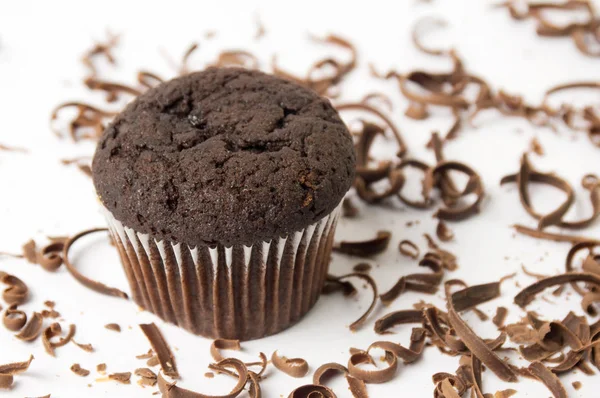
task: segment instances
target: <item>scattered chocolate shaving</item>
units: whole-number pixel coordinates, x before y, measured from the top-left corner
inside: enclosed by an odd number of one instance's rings
[[[584,282],[595,285],[596,287],[600,287],[600,277],[594,274],[582,272],[584,273],[569,273],[553,276],[540,280],[525,288],[515,296],[514,301],[516,304],[523,308],[533,300],[536,294],[550,287],[573,282]]]
[[[353,203],[351,199],[349,198],[344,198],[342,204],[342,210],[343,216],[349,218],[353,218],[357,216],[359,212],[358,208]]]
[[[254,36],[254,40],[258,40],[265,36],[266,32],[266,30],[264,24],[263,24],[261,19],[257,16],[255,19],[256,27],[256,32]]]
[[[116,381],[122,384],[130,384],[131,372],[121,372],[119,373],[109,374],[108,377],[111,381],[112,380]]]
[[[104,363],[100,363],[102,364],[98,364],[96,367],[97,372],[101,374],[105,374],[107,367],[108,366]]]
[[[110,287],[106,285],[88,278],[79,272],[71,262],[69,259],[69,250],[76,241],[85,236],[94,233],[107,231],[107,228],[97,228],[83,231],[69,238],[64,244],[63,255],[62,255],[64,263],[67,269],[74,278],[82,284],[90,289],[103,294],[110,295],[127,299],[128,298],[127,294],[118,289]]]
[[[76,327],[73,324],[69,325],[69,329],[65,337],[61,337],[57,342],[52,342],[51,339],[62,334],[62,329],[59,323],[53,323],[45,329],[42,335],[42,341],[45,348],[46,352],[52,356],[55,356],[55,348],[63,346],[70,342],[76,331]]]
[[[505,320],[508,313],[508,312],[507,308],[501,306],[496,308],[496,312],[494,317],[493,317],[492,321],[498,328],[502,328],[504,325]]]
[[[362,262],[364,263],[359,263],[354,266],[353,269],[354,272],[368,273],[372,268],[371,264]]]
[[[91,76],[97,76],[97,69],[94,63],[94,59],[98,57],[104,57],[111,64],[116,64],[115,59],[112,53],[113,49],[118,45],[119,37],[118,35],[114,35],[107,31],[107,39],[105,42],[101,42],[95,43],[93,47],[84,53],[82,57],[82,62],[90,71]]]
[[[222,371],[228,370],[228,368],[233,368],[237,372],[238,382],[233,388],[230,393],[221,395],[208,395],[187,390],[174,384],[169,384],[164,378],[162,373],[159,373],[158,378],[158,386],[164,398],[236,398],[243,390],[249,377],[249,373],[244,363],[239,360],[232,358],[228,358],[215,364],[216,368]]]
[[[76,142],[83,139],[91,139],[95,140],[99,138],[104,130],[104,122],[119,114],[115,111],[108,111],[102,110],[94,106],[88,104],[77,102],[68,102],[59,105],[51,112],[51,124],[58,119],[58,115],[63,109],[73,108],[77,111],[77,115],[70,121],[68,132],[72,140]],[[51,126],[51,129],[56,136],[63,137],[62,133]],[[92,133],[84,132],[88,129],[92,129]]]
[[[14,375],[22,373],[26,371],[29,367],[34,357],[33,355],[30,355],[29,360],[22,362],[18,362],[0,365],[0,375]]]
[[[145,386],[155,386],[157,383],[157,375],[151,370],[147,368],[137,368],[134,373],[135,375],[140,377],[139,384]]]
[[[527,369],[538,379],[545,385],[555,398],[568,398],[568,395],[562,384],[556,375],[540,362],[532,362]]]
[[[78,158],[66,159],[62,159],[61,162],[64,165],[70,165],[75,164],[80,171],[86,175],[91,178],[92,176],[92,172],[91,167],[89,164],[91,160],[91,158],[87,157],[80,157]]]
[[[138,355],[137,354],[136,359],[149,359],[153,357],[154,356],[153,351],[152,349],[149,349],[147,353]]]
[[[74,373],[79,376],[85,377],[89,375],[90,373],[90,371],[83,368],[77,363],[74,363],[70,368],[70,370]]]
[[[357,294],[357,290],[351,282],[347,281],[338,281],[336,276],[331,275],[327,275],[326,279],[325,284],[322,290],[322,294],[331,294],[339,291],[343,292],[344,296],[348,297],[353,296]]]
[[[220,350],[232,350],[239,351],[241,350],[240,341],[238,340],[231,340],[219,338],[214,340],[211,345],[210,350],[211,355],[214,360],[218,362],[224,360],[222,359],[226,359],[221,355]]]
[[[121,326],[115,323],[109,323],[104,326],[106,329],[117,332],[121,332]]]
[[[289,394],[288,398],[337,398],[337,397],[332,390],[324,386],[311,384],[298,387]]]
[[[12,304],[19,305],[23,304],[27,299],[29,294],[27,285],[23,281],[17,277],[13,275],[0,271],[0,282],[10,286],[4,290],[2,294],[2,297],[7,304],[12,305]]]
[[[33,341],[39,336],[42,331],[43,318],[38,312],[34,312],[28,322],[15,337],[21,340],[26,341]]]
[[[151,72],[145,71],[139,71],[137,75],[137,80],[139,84],[148,89],[155,87],[160,84],[164,82],[164,79],[155,74]]]
[[[169,347],[160,331],[154,323],[149,324],[140,324],[139,326],[148,339],[152,348],[156,354],[160,363],[161,368],[165,375],[174,378],[178,378],[179,376],[176,366],[175,359]]]
[[[412,41],[416,48],[423,52],[427,54],[439,56],[440,55],[447,55],[449,50],[443,50],[431,49],[423,45],[421,39],[421,35],[425,25],[428,25],[435,28],[442,28],[447,26],[447,22],[443,20],[429,17],[425,17],[417,21],[414,26],[412,32]]]
[[[551,233],[532,228],[517,224],[513,225],[514,230],[521,234],[529,236],[534,238],[539,239],[549,240],[557,242],[565,242],[575,244],[579,243],[584,242],[594,241],[594,239],[589,237],[564,234],[556,233]]]
[[[349,375],[348,369],[344,366],[337,363],[327,363],[320,366],[315,372],[313,376],[313,381],[314,385],[324,386],[324,381],[330,377],[333,373],[340,373],[345,376],[351,393],[354,398],[368,398],[368,395],[364,381],[355,378]]]
[[[22,329],[25,325],[27,321],[27,316],[25,312],[18,310],[16,305],[12,303],[6,310],[3,316],[3,324],[8,330],[16,332]]]
[[[197,43],[192,43],[185,52],[183,56],[182,57],[181,63],[179,68],[178,71],[179,76],[182,76],[187,74],[191,72],[188,66],[189,59],[194,52],[200,47]]]
[[[540,156],[543,156],[545,153],[544,149],[539,141],[535,136],[530,142],[530,150],[534,153]]]
[[[157,356],[155,355],[148,359],[146,363],[148,367],[149,366],[152,367],[156,366],[160,364],[160,362]]]
[[[436,234],[438,238],[441,242],[446,242],[450,241],[454,239],[454,234],[453,232],[447,225],[443,220],[439,220],[436,229]]]
[[[424,323],[424,318],[422,310],[418,310],[403,310],[395,311],[385,315],[377,320],[375,323],[374,330],[376,333],[381,334],[389,333],[388,330],[396,325],[414,323]]]
[[[94,350],[92,344],[88,343],[87,344],[77,343],[75,340],[71,339],[72,342],[77,346],[84,351],[89,352],[93,352]]]
[[[27,241],[22,247],[23,256],[29,263],[36,264],[37,262],[36,243],[32,240]]]
[[[409,257],[413,259],[417,259],[420,255],[420,251],[417,245],[413,242],[409,240],[401,240],[398,247],[401,254],[405,256]]]
[[[84,79],[84,83],[88,89],[93,90],[104,91],[106,94],[106,101],[110,103],[118,100],[121,94],[126,94],[135,97],[139,96],[141,93],[141,91],[137,89],[123,84],[112,82],[105,81],[97,79],[96,77],[91,76]]]
[[[231,50],[229,51],[224,51],[219,54],[214,66],[221,67],[226,67],[230,66],[243,67],[249,69],[258,69],[260,65],[257,57],[253,54],[247,51],[241,50]]]
[[[579,390],[582,386],[582,383],[578,381],[574,381],[573,383],[572,381],[572,385],[575,390]]]
[[[0,389],[9,389],[12,387],[14,378],[13,377],[12,375],[4,375],[0,374]]]
[[[207,372],[203,375],[207,378],[214,378],[214,373],[210,372]]]
[[[419,262],[419,266],[428,268],[433,272],[428,274],[420,273],[416,273],[407,275],[400,277],[396,283],[386,292],[380,295],[380,299],[384,305],[388,305],[405,292],[408,291],[415,291],[430,294],[436,293],[444,275],[444,270],[443,261],[436,253],[428,252]]]
[[[393,102],[389,96],[383,93],[379,92],[375,92],[365,95],[361,101],[361,103],[368,104],[372,102],[382,103],[387,109],[390,113],[394,109]]]
[[[459,315],[455,306],[455,302],[454,297],[461,299],[462,306],[468,308],[473,302],[466,300],[462,300],[463,297],[478,297],[481,291],[481,298],[489,300],[493,295],[487,295],[487,290],[480,287],[486,285],[478,285],[467,287],[464,282],[456,280],[452,280],[445,283],[448,312],[448,321],[458,336],[469,350],[475,356],[503,381],[514,382],[518,380],[516,375],[506,362],[502,361],[488,346],[466,323]],[[450,286],[461,285],[464,289],[453,294],[450,293]],[[474,302],[481,302],[475,298]]]
[[[334,251],[360,257],[370,257],[384,252],[388,247],[391,237],[391,232],[387,231],[378,231],[375,238],[363,241],[355,241],[351,242],[347,241],[343,241],[333,247]]]
[[[274,366],[281,371],[291,376],[296,378],[300,378],[304,377],[308,373],[309,367],[307,361],[302,358],[294,358],[280,357],[276,350],[272,355],[271,360]]]
[[[329,276],[337,281],[341,281],[348,278],[352,277],[356,277],[361,279],[365,281],[370,286],[373,291],[373,299],[369,307],[363,315],[349,326],[350,330],[354,331],[361,327],[365,323],[367,318],[371,314],[375,307],[377,302],[378,292],[377,285],[373,278],[366,274],[360,273],[351,273],[346,275],[338,276]]]
[[[348,362],[348,373],[355,378],[369,384],[375,384],[384,383],[391,380],[395,376],[398,365],[397,357],[393,352],[385,350],[385,360],[389,366],[385,368],[375,370],[365,369],[358,366],[361,364],[374,364],[374,361],[368,352],[361,352],[352,354]]]

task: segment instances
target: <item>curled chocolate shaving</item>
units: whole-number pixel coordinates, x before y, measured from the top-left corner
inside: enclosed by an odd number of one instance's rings
[[[422,209],[429,209],[434,202],[428,197],[424,191],[422,193],[423,199],[419,201],[409,199],[400,191],[398,194],[398,198],[405,204],[413,208]],[[421,171],[425,173],[430,169],[430,166],[425,163],[415,159],[405,159],[396,167],[400,170],[407,168],[414,168]]]
[[[107,31],[107,39],[105,42],[101,42],[95,43],[93,47],[84,53],[82,57],[82,62],[90,71],[91,76],[97,76],[97,69],[94,63],[94,59],[98,57],[103,57],[111,64],[116,64],[115,59],[112,53],[113,49],[118,45],[119,37],[118,35],[114,35]]]
[[[389,333],[388,330],[396,325],[414,323],[424,323],[424,318],[422,310],[399,310],[387,314],[380,318],[375,322],[374,331],[379,334]]]
[[[92,158],[88,157],[77,157],[79,158],[65,159],[61,159],[61,163],[64,165],[70,165],[75,164],[79,170],[87,176],[91,178],[92,176],[92,172],[91,167],[89,164]]]
[[[280,357],[276,350],[272,355],[271,360],[274,366],[281,371],[293,377],[297,378],[301,378],[305,376],[308,372],[309,368],[308,364],[306,360],[302,358],[294,358]]]
[[[12,387],[14,378],[13,377],[12,375],[4,375],[0,374],[0,389],[9,389]]]
[[[77,111],[77,115],[69,122],[69,133],[72,140],[76,142],[82,139],[98,139],[104,130],[104,121],[113,117],[119,112],[102,110],[94,106],[88,104],[77,102],[68,102],[59,105],[51,112],[51,123],[57,120],[60,112],[65,109],[73,108]],[[52,131],[60,137],[64,134],[52,127]],[[84,129],[92,129],[93,134],[81,132]]]
[[[393,102],[390,97],[386,94],[379,92],[376,92],[365,95],[362,99],[360,103],[369,104],[372,102],[378,103],[382,103],[386,107],[389,112],[393,111]]]
[[[42,335],[42,341],[45,348],[46,352],[52,356],[55,356],[55,348],[63,346],[70,342],[75,334],[76,328],[74,324],[69,325],[69,329],[65,337],[61,337],[57,342],[52,342],[51,339],[62,334],[62,329],[59,323],[53,323],[45,329]]]
[[[104,91],[106,94],[106,102],[113,102],[118,100],[121,94],[127,94],[136,97],[142,93],[138,89],[122,84],[118,83],[105,81],[97,79],[96,77],[90,76],[84,80],[84,83],[88,89],[93,90]]]
[[[164,79],[153,73],[148,71],[139,71],[137,75],[137,80],[139,84],[148,89],[155,87],[160,84],[164,82]]]
[[[538,379],[545,384],[548,389],[553,395],[556,398],[568,398],[568,395],[562,384],[556,375],[540,362],[534,362],[529,365],[528,370]]]
[[[420,273],[416,273],[403,276],[386,292],[380,295],[380,299],[384,305],[388,305],[406,291],[415,291],[430,294],[437,292],[439,284],[441,283],[444,273],[441,259],[435,253],[427,253],[419,263],[419,266],[430,268],[432,272],[428,274]]]
[[[242,67],[249,69],[259,69],[259,62],[257,57],[253,54],[247,51],[241,50],[231,50],[229,51],[224,51],[220,53],[217,60],[214,64],[214,66],[221,67],[233,66]]]
[[[104,326],[106,329],[117,332],[121,332],[121,326],[115,323],[109,323]]]
[[[9,286],[9,287],[4,290],[2,294],[2,297],[7,304],[12,305],[12,304],[19,305],[23,304],[27,299],[29,294],[27,285],[23,281],[17,277],[13,275],[0,271],[0,282]]]
[[[324,287],[323,286],[322,294],[331,294],[341,290],[346,297],[353,296],[357,294],[357,290],[351,282],[347,281],[338,281],[336,276],[331,275],[327,275]]]
[[[38,312],[34,312],[31,317],[27,323],[15,337],[21,340],[26,341],[33,341],[39,336],[42,331],[43,318]]]
[[[502,328],[506,319],[508,312],[507,308],[501,306],[496,308],[496,313],[493,318],[492,321],[498,328]]]
[[[185,52],[183,56],[182,57],[181,63],[178,72],[179,75],[182,76],[187,74],[191,72],[188,66],[189,59],[194,52],[200,47],[197,43],[192,43]]]
[[[352,396],[356,398],[368,398],[368,395],[364,381],[355,378],[349,375],[348,369],[343,365],[336,363],[327,363],[320,366],[315,372],[313,376],[313,383],[316,385],[324,385],[325,380],[335,373],[340,373],[345,375]]]
[[[108,377],[111,381],[112,380],[116,381],[122,384],[130,384],[131,372],[121,372],[117,373],[109,374]]]
[[[8,307],[5,312],[3,316],[3,324],[8,330],[16,332],[22,329],[25,325],[27,321],[27,317],[26,313],[16,308],[18,307],[14,304]]]
[[[174,384],[169,384],[164,378],[162,373],[159,373],[158,378],[158,386],[164,398],[235,398],[242,392],[247,382],[249,376],[249,372],[243,362],[233,358],[228,358],[215,364],[217,369],[226,370],[229,368],[235,369],[238,378],[238,382],[233,388],[230,393],[221,395],[208,395],[191,391],[180,387]]]
[[[350,198],[344,198],[343,202],[342,203],[342,210],[343,216],[349,218],[353,218],[357,216],[359,212],[359,210]]]
[[[429,17],[425,17],[417,21],[414,26],[412,32],[412,41],[416,48],[423,52],[427,54],[439,56],[440,55],[448,55],[449,51],[445,50],[432,49],[422,44],[421,35],[425,25],[436,28],[442,28],[447,26],[447,22],[443,20]]]
[[[409,240],[401,240],[398,247],[401,254],[405,256],[409,257],[413,259],[417,259],[420,255],[420,251],[417,245],[413,242]]]
[[[454,296],[458,293],[457,297],[467,297],[472,296],[471,292],[480,291],[481,287],[477,286],[466,287],[463,281],[452,280],[445,283],[448,312],[448,321],[458,336],[469,350],[475,356],[503,381],[514,382],[518,380],[516,375],[506,362],[502,361],[488,346],[467,324],[459,315],[455,307]],[[450,286],[459,285],[465,288],[453,294],[450,293]]]
[[[454,237],[454,233],[453,232],[447,225],[443,220],[439,220],[436,229],[436,234],[438,238],[440,241],[445,242],[451,241]]]
[[[385,199],[396,195],[402,188],[404,186],[405,180],[404,174],[399,170],[389,170],[387,177],[389,181],[389,186],[381,192],[376,191],[366,183],[363,178],[360,177],[356,178],[355,184],[356,192],[361,199],[368,203],[378,203]]]
[[[355,241],[351,242],[347,241],[343,241],[333,247],[335,251],[342,253],[360,257],[370,257],[384,252],[388,247],[391,237],[391,232],[383,230],[384,231],[378,231],[375,238],[362,241]]]
[[[572,235],[557,233],[551,233],[527,227],[516,223],[513,227],[515,231],[521,234],[529,236],[533,238],[540,239],[549,240],[557,242],[565,242],[575,244],[585,242],[595,241],[594,239],[589,237]]]
[[[90,373],[90,371],[86,369],[82,368],[81,368],[80,364],[76,363],[70,367],[70,370],[74,373],[79,376],[85,377],[89,375]]]
[[[219,338],[214,340],[211,345],[210,349],[210,353],[213,359],[218,362],[223,360],[225,358],[221,355],[220,350],[232,350],[239,351],[241,350],[240,341],[238,340],[233,340],[223,339]]]
[[[178,378],[179,376],[176,366],[175,359],[167,343],[159,329],[153,322],[149,324],[140,324],[139,326],[148,339],[153,350],[156,354],[160,363],[161,368],[165,375],[174,378]]]
[[[378,294],[378,290],[377,285],[373,278],[366,274],[360,273],[351,273],[345,275],[333,277],[338,281],[342,281],[347,278],[356,277],[361,279],[365,281],[370,286],[373,291],[373,299],[369,307],[361,317],[352,323],[349,327],[351,331],[355,331],[363,325],[376,306]]]
[[[298,387],[289,394],[288,398],[337,398],[337,397],[332,390],[324,386],[311,384]]]
[[[371,370],[359,367],[360,364],[374,364],[374,361],[368,352],[361,352],[352,354],[348,362],[348,373],[355,378],[369,384],[377,384],[389,381],[395,376],[398,365],[397,357],[392,351],[385,351],[385,360],[389,366],[383,369]]]
[[[153,351],[152,349],[149,349],[147,353],[141,354],[136,356],[136,359],[149,359],[153,357],[154,356]]]
[[[22,373],[26,371],[29,367],[35,356],[31,355],[27,361],[11,363],[7,364],[0,365],[0,375],[14,375]]]
[[[414,362],[420,358],[424,349],[426,340],[426,330],[422,328],[413,328],[409,349],[397,343],[386,341],[378,341],[371,344],[368,350],[368,353],[371,349],[376,348],[383,349],[384,351],[392,353],[406,364]]]
[[[535,295],[548,288],[554,286],[574,282],[586,282],[600,288],[600,277],[594,274],[582,272],[583,273],[569,273],[553,276],[540,280],[525,288],[515,296],[514,301],[516,304],[523,308],[535,298]]]
[[[76,241],[83,237],[93,233],[107,231],[107,228],[97,228],[83,231],[69,238],[64,244],[63,255],[62,255],[64,263],[67,269],[74,278],[82,284],[90,289],[103,294],[124,298],[128,298],[127,294],[118,289],[110,287],[102,283],[90,279],[79,272],[71,262],[69,259],[69,250]]]

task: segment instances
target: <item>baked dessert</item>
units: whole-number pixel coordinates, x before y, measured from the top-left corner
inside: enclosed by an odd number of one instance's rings
[[[355,163],[353,143],[349,132],[328,100],[295,83],[260,72],[237,68],[211,68],[168,81],[139,96],[107,127],[99,142],[93,161],[93,180],[121,258],[136,304],[194,333],[214,338],[254,339],[278,332],[298,321],[316,303],[326,275],[341,200],[353,183]]]

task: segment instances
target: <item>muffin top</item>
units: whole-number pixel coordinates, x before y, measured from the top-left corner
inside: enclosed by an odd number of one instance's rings
[[[223,244],[227,246],[268,241],[302,229],[326,216],[337,206],[353,182],[355,161],[352,138],[330,102],[298,84],[256,71],[234,68],[211,68],[168,81],[141,95],[126,107],[105,130],[98,144],[92,166],[94,183],[101,202],[123,224],[139,232],[151,234],[155,239],[183,243],[189,246]]]

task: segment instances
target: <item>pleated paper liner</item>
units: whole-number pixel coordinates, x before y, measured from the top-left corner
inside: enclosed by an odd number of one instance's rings
[[[134,301],[140,306],[164,319],[196,334],[212,338],[224,338],[246,340],[256,339],[282,331],[295,323],[308,312],[318,299],[326,276],[332,248],[335,228],[340,210],[339,206],[331,214],[303,230],[270,242],[260,242],[251,246],[237,245],[226,247],[219,245],[213,248],[202,246],[191,248],[186,245],[164,241],[157,241],[147,234],[142,234],[122,225],[109,211],[105,211],[110,230],[119,252],[123,267],[129,283]]]

